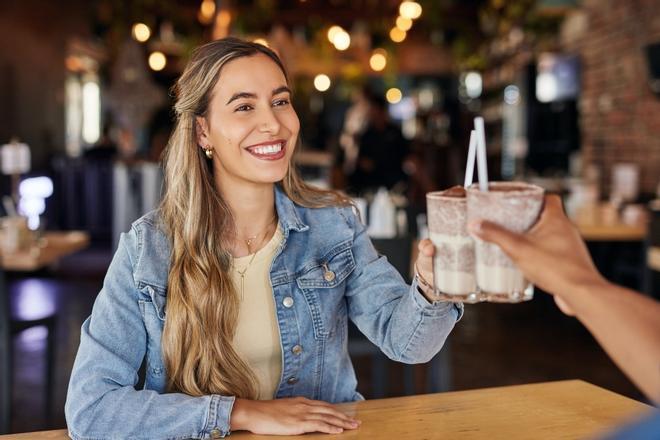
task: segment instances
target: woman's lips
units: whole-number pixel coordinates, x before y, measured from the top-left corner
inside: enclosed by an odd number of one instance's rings
[[[246,148],[249,153],[255,157],[262,160],[278,160],[284,157],[286,153],[286,142],[284,141],[274,143],[266,144],[261,144],[253,146]]]

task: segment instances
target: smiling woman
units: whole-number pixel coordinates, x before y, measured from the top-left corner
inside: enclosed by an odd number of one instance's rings
[[[418,287],[416,281],[409,287],[385,258],[377,254],[348,199],[336,192],[318,190],[304,184],[291,164],[301,125],[292,104],[286,73],[277,55],[265,46],[228,37],[198,48],[175,86],[177,122],[165,153],[165,195],[160,209],[140,218],[122,238],[90,317],[84,323],[65,408],[71,438],[217,438],[239,429],[264,434],[337,433],[360,425],[331,404],[363,399],[356,390],[356,377],[346,348],[348,318],[391,359],[409,363],[425,362],[434,357],[463,311],[459,305],[432,301],[432,295]],[[422,241],[417,264],[424,278],[431,279],[432,244]],[[141,365],[145,365],[144,389],[135,390]]]

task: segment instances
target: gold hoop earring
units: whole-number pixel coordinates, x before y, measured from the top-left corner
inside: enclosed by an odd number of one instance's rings
[[[204,150],[206,157],[210,160],[214,159],[213,158],[213,151],[212,147],[208,146],[204,149]]]

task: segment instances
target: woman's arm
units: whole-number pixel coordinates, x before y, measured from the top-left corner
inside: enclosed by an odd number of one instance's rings
[[[396,361],[408,363],[420,363],[427,362],[440,351],[447,336],[462,313],[462,306],[444,302],[430,302],[418,289],[416,279],[410,287],[393,266],[389,264],[384,256],[378,255],[371,242],[364,226],[349,207],[341,210],[354,234],[352,253],[357,267],[346,281],[346,296],[349,316],[359,329],[390,358]],[[407,248],[401,252],[411,252]]]
[[[68,427],[72,438],[146,438],[150,439],[169,438],[207,438],[213,435],[226,435],[229,430],[229,420],[234,398],[216,395],[193,397],[178,393],[160,394],[152,390],[138,390],[134,388],[138,380],[138,370],[143,360],[148,342],[140,307],[140,301],[133,277],[133,260],[137,254],[137,233],[133,230],[123,236],[106,276],[103,287],[97,298],[91,316],[83,323],[80,345],[71,376],[65,409]],[[148,307],[154,306],[142,303]]]
[[[546,196],[545,207],[538,223],[526,234],[516,234],[488,222],[477,222],[470,225],[471,232],[484,240],[498,244],[514,261],[530,281],[549,293],[553,294],[558,305],[563,312],[577,317],[590,331],[616,363],[649,398],[660,401],[660,303],[631,290],[613,284],[604,279],[594,266],[585,244],[576,228],[564,214],[560,198],[556,196]]]

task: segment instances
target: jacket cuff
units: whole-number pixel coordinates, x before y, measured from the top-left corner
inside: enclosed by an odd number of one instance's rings
[[[457,303],[439,300],[431,302],[424,295],[419,284],[417,277],[414,277],[411,287],[412,294],[416,307],[425,315],[434,317],[446,315],[448,313],[453,313],[457,323],[462,318],[464,311],[464,307],[463,303],[457,302]]]
[[[205,438],[209,438],[214,439],[223,438],[230,434],[230,418],[234,402],[236,397],[230,396],[213,395],[211,398],[206,424],[203,433]]]

